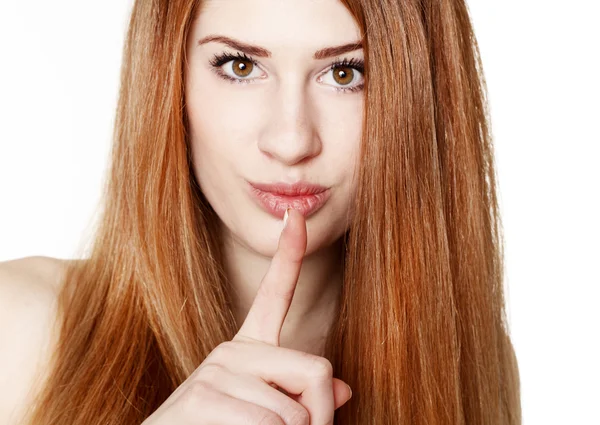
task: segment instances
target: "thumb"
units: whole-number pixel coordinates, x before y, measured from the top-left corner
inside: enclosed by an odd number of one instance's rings
[[[337,409],[343,405],[351,398],[352,394],[351,388],[343,381],[337,378],[333,378],[333,385],[334,399],[335,409]]]
[[[352,392],[349,386],[343,381],[337,378],[333,378],[334,407],[334,411],[335,410],[344,405],[352,396]],[[298,402],[301,396],[287,393],[286,391],[278,387],[276,384],[272,383],[271,386],[277,389],[288,396]]]

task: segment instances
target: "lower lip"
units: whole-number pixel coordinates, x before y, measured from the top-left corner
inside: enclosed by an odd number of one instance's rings
[[[317,194],[292,196],[277,194],[260,190],[250,185],[250,192],[253,198],[265,211],[278,218],[283,219],[285,212],[287,208],[292,208],[301,212],[304,217],[312,215],[322,207],[328,199],[330,195],[329,189]]]

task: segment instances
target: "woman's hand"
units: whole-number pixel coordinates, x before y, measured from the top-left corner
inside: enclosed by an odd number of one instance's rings
[[[344,382],[332,377],[332,366],[328,359],[300,351],[279,347],[279,336],[293,297],[306,247],[306,223],[302,214],[290,209],[287,224],[281,234],[278,247],[267,272],[262,281],[245,321],[234,338],[217,346],[202,363],[151,416],[144,421],[144,425],[181,425],[185,424],[212,425],[251,425],[329,425],[333,424],[334,411],[348,401],[351,396],[351,390]]]

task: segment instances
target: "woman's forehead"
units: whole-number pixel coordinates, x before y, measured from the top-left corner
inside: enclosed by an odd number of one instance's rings
[[[360,41],[361,37],[360,30],[354,18],[340,0],[208,0],[202,5],[202,9],[194,23],[193,35],[196,40],[216,36],[225,36],[262,47],[275,55],[287,49],[305,50],[312,56],[317,51],[326,47],[343,45]]]

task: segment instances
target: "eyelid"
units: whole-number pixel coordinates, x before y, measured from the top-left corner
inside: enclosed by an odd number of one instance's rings
[[[213,55],[213,57],[209,62],[210,64],[217,74],[221,74],[219,70],[223,65],[236,59],[249,61],[260,69],[263,67],[252,57],[244,53],[238,52],[233,54],[226,51],[221,52]],[[249,81],[253,79],[251,79],[240,79]]]

